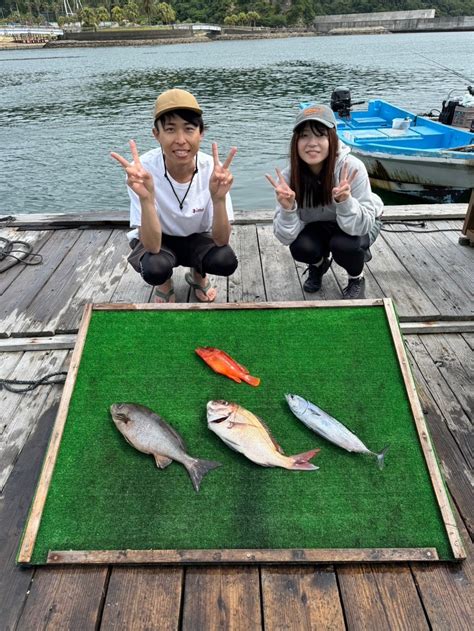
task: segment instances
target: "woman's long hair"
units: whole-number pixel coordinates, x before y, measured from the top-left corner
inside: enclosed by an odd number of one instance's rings
[[[334,185],[334,174],[338,144],[338,138],[335,128],[329,128],[316,121],[307,121],[302,123],[294,130],[290,146],[290,188],[296,193],[296,201],[299,207],[315,207],[321,205],[329,205],[332,201],[332,189]],[[298,155],[298,140],[307,124],[312,132],[318,135],[327,135],[329,140],[329,153],[323,164],[321,171],[318,175],[314,174],[309,167]]]

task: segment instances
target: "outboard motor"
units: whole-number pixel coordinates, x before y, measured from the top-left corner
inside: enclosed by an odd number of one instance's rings
[[[344,87],[338,87],[332,92],[330,105],[332,110],[339,115],[340,118],[350,118],[352,106],[362,104],[365,102],[363,101],[358,101],[353,103],[351,100],[351,93],[349,89]]]
[[[344,87],[338,87],[332,92],[330,104],[331,109],[336,113],[342,118],[350,118],[351,102],[351,94],[349,89]]]
[[[460,103],[460,99],[452,100],[443,100],[442,105],[442,110],[438,117],[439,122],[447,125],[451,125],[453,121],[454,113],[456,108]]]

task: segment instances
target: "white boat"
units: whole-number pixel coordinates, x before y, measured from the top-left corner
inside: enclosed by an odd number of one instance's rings
[[[352,153],[364,162],[373,186],[380,189],[403,194],[438,203],[447,203],[468,201],[471,189],[474,189],[474,133],[437,122],[402,109],[382,100],[370,100],[366,110],[352,111],[350,96],[338,100],[334,92],[330,104],[336,115],[338,138],[351,148]],[[307,107],[311,103],[304,103],[301,107]]]

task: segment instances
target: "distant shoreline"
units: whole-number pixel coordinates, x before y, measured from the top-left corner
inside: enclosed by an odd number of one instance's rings
[[[154,46],[203,43],[212,43],[218,41],[251,40],[272,39],[282,39],[298,37],[315,37],[319,35],[313,31],[309,32],[302,32],[291,31],[283,33],[260,33],[244,34],[222,35],[211,38],[204,36],[184,37],[156,39],[135,39],[127,38],[115,40],[53,40],[49,42],[40,44],[24,44],[16,42],[0,42],[0,50],[28,49],[37,48],[65,48],[86,47],[131,46]]]
[[[443,30],[437,31],[432,30],[428,31],[423,30],[409,31],[391,31],[381,27],[362,27],[358,28],[346,28],[324,33],[312,31],[259,32],[235,34],[226,34],[213,37],[208,37],[204,35],[196,35],[192,37],[183,37],[156,39],[138,39],[126,38],[114,40],[54,40],[44,43],[29,43],[9,42],[0,40],[0,50],[28,50],[42,48],[84,48],[128,46],[157,46],[183,44],[208,43],[223,41],[240,41],[274,39],[284,39],[302,37],[336,37],[346,35],[392,35],[402,33],[435,32],[455,32],[462,29]]]

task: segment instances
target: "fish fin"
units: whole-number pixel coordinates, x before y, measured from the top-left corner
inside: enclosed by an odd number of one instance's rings
[[[248,374],[249,370],[244,366],[240,364],[233,358],[227,353],[224,351],[219,351],[222,355],[226,357],[226,359],[238,369],[242,371],[243,373]]]
[[[245,427],[249,425],[247,423],[243,423],[236,421],[229,421],[228,425],[227,426],[228,429],[232,429],[235,426],[240,426]]]
[[[204,476],[210,471],[222,465],[218,462],[200,459],[192,459],[190,463],[185,465],[190,477],[195,490],[198,492],[200,487],[201,482]]]
[[[260,417],[256,417],[266,431],[272,443],[275,448],[280,454],[284,454],[284,450],[282,448],[277,442],[273,436],[268,426],[265,421],[263,421]]]
[[[243,380],[250,385],[257,387],[260,383],[260,378],[254,377],[248,374],[246,374],[242,376]]]
[[[308,462],[304,462],[302,463],[297,463],[293,464],[290,468],[292,470],[317,470],[320,468]]]
[[[380,470],[384,469],[384,459],[385,455],[391,446],[387,445],[382,451],[376,454],[375,454],[377,458],[377,463]]]
[[[292,461],[291,470],[315,470],[320,468],[312,464],[308,462],[308,461],[319,453],[320,449],[315,449],[310,451],[294,455],[289,457]]]
[[[172,459],[160,454],[154,453],[153,455],[157,466],[158,468],[163,469],[167,467],[172,461]]]

